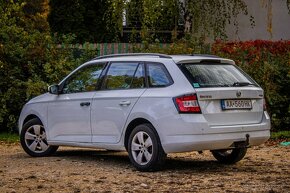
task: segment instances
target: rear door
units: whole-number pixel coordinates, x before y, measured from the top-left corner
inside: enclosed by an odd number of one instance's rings
[[[92,137],[92,143],[117,143],[120,139],[123,130],[128,116],[130,112],[139,98],[143,93],[146,89],[145,84],[145,75],[144,64],[136,62],[112,62],[109,66],[108,71],[104,79],[102,89],[96,93],[93,99],[91,113]]]
[[[187,77],[196,91],[199,103],[202,113],[210,126],[218,126],[237,125],[261,123],[263,112],[263,91],[249,76],[232,64],[210,63],[204,63],[202,64],[199,63],[195,64],[183,64],[179,66]]]

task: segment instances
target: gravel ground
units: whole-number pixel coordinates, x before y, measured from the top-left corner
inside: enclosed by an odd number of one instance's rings
[[[109,151],[62,147],[52,157],[34,158],[27,155],[18,144],[9,144],[0,142],[0,193],[11,192],[102,192],[272,192],[290,192],[290,146],[284,147],[274,143],[263,145],[249,149],[245,158],[237,164],[228,166],[217,163],[208,151],[201,154],[194,152],[188,153],[170,154],[162,171],[141,173],[132,167],[126,152],[115,152]]]

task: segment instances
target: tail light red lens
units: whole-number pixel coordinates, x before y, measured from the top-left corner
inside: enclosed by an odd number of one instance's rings
[[[176,97],[174,99],[175,104],[179,113],[201,113],[201,110],[199,105],[198,102],[196,94],[191,94],[193,95],[187,95]]]

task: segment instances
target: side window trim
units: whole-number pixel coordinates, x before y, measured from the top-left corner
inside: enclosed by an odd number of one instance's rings
[[[131,86],[132,88],[132,84],[133,82],[138,69],[141,64],[142,63],[138,63],[138,64],[134,72],[133,77],[130,84],[130,89],[132,89]]]
[[[139,88],[131,88],[135,78],[136,78],[136,75],[140,66],[142,67],[143,71],[142,75],[143,77],[143,85],[145,85],[141,88],[148,88],[147,85],[146,80],[146,76],[145,63],[143,62],[138,62],[138,65],[134,73],[133,78],[131,82],[130,89],[141,89]]]
[[[104,70],[103,71],[102,75],[101,76],[101,83],[99,89],[100,90],[108,90],[106,89],[105,88],[106,81],[104,80],[106,80],[109,69],[112,63],[112,61],[108,61],[110,62],[107,62],[107,64]]]
[[[107,75],[108,71],[108,70],[110,67],[112,62],[106,62],[106,64],[100,76],[100,81],[97,86],[97,90],[103,90],[104,85],[105,83],[105,79]]]

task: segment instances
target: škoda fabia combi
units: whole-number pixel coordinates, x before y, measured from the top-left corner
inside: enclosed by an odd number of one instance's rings
[[[50,86],[47,93],[30,100],[23,108],[19,120],[19,129],[22,148],[31,156],[46,156],[55,152],[59,146],[74,146],[106,149],[111,150],[126,150],[132,163],[137,169],[142,171],[155,170],[162,165],[168,153],[179,152],[210,150],[215,158],[220,162],[230,164],[237,162],[245,156],[248,147],[263,144],[270,136],[270,120],[265,108],[264,94],[262,88],[250,77],[235,65],[234,61],[215,56],[203,55],[125,54],[115,55],[101,56],[85,63],[73,71],[58,84]]]

